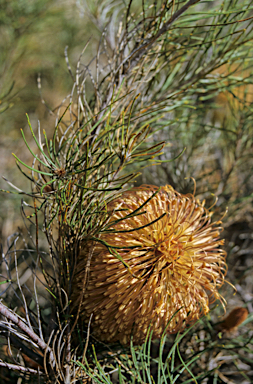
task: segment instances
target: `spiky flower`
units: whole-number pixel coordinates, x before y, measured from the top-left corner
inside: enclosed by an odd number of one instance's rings
[[[184,195],[177,192],[170,186],[159,188],[145,185],[125,192],[108,206],[110,221],[106,229],[101,233],[99,242],[88,244],[82,252],[77,267],[77,273],[74,285],[74,303],[79,306],[81,317],[87,322],[92,314],[91,328],[94,335],[102,341],[127,343],[132,335],[135,344],[143,342],[149,328],[153,329],[153,338],[159,338],[167,326],[168,334],[182,330],[188,324],[194,322],[209,311],[209,304],[217,299],[224,301],[217,289],[223,284],[226,271],[225,251],[220,248],[224,241],[220,239],[221,222],[211,222],[212,212],[204,207],[205,201],[201,202],[190,194]],[[85,272],[88,268],[88,281],[84,282]]]

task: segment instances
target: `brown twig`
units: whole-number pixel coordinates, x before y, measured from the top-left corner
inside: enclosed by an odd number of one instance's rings
[[[26,367],[19,365],[3,362],[4,361],[0,360],[0,366],[13,370],[17,370],[24,373],[40,374],[44,374],[41,371]]]
[[[33,330],[33,329],[27,326],[24,321],[15,314],[7,307],[0,302],[0,314],[1,314],[9,320],[13,322],[17,327],[28,335],[30,339],[34,342],[41,348],[43,352],[48,352],[50,357],[51,364],[54,366],[55,365],[55,361],[52,350],[51,349]],[[15,331],[10,328],[9,328],[10,332]]]

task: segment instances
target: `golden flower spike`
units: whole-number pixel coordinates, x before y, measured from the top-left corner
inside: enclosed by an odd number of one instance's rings
[[[134,344],[143,343],[150,325],[153,331],[153,338],[159,338],[167,326],[167,333],[173,333],[183,330],[187,324],[194,322],[209,311],[209,304],[217,299],[224,305],[225,301],[218,291],[223,283],[227,267],[225,262],[226,252],[219,247],[224,244],[220,237],[220,222],[211,222],[212,212],[204,207],[204,202],[200,202],[191,194],[184,195],[177,192],[169,185],[160,188],[150,185],[144,185],[125,192],[118,198],[108,205],[108,211],[112,213],[106,230],[100,234],[99,242],[88,244],[82,251],[78,262],[74,288],[73,302],[79,307],[81,317],[87,324],[92,313],[91,332],[102,341],[128,343],[132,335]],[[85,272],[88,258],[92,254],[89,270],[89,279],[83,297],[79,296],[83,289]]]

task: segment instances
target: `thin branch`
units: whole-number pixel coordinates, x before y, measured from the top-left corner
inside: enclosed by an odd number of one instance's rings
[[[113,93],[117,93],[117,91],[121,86],[123,81],[127,76],[128,74],[132,73],[133,69],[147,53],[152,47],[159,38],[161,36],[166,33],[175,21],[192,6],[201,1],[202,0],[189,0],[186,4],[173,15],[156,34],[156,35],[147,40],[142,46],[138,46],[124,59],[119,63],[113,75],[115,81],[111,81],[107,94],[107,96],[100,109],[100,113],[98,115],[98,120],[103,116],[102,111],[110,105]],[[99,133],[102,126],[102,124],[99,124],[94,132],[93,142]],[[124,69],[122,74],[116,81],[116,77],[120,70],[124,65]],[[116,84],[116,90],[114,89]],[[101,83],[105,80],[103,79]]]
[[[51,349],[34,331],[30,328],[16,315],[8,308],[0,302],[0,313],[8,319],[12,321],[15,325],[28,335],[42,350],[49,353],[51,362],[55,365],[55,362],[52,350]]]
[[[173,15],[157,33],[156,35],[152,37],[142,46],[137,48],[132,54],[132,55],[128,58],[132,60],[132,64],[129,68],[130,72],[132,69],[140,59],[140,58],[144,56],[148,49],[150,49],[159,38],[162,35],[167,32],[174,22],[184,13],[188,10],[188,8],[192,6],[201,1],[202,0],[189,0],[186,4]]]
[[[4,362],[1,359],[0,362],[0,366],[13,370],[17,370],[21,372],[26,373],[38,374],[42,374],[44,373],[39,370],[37,370],[30,368],[18,365]]]
[[[32,349],[24,344],[15,336],[11,334],[9,338],[12,345],[14,346],[31,359],[35,362],[42,367],[43,367],[43,355],[41,355],[37,353]]]

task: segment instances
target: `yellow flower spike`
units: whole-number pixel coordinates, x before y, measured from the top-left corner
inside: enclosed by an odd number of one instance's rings
[[[221,229],[219,221],[211,223],[212,212],[191,194],[186,195],[176,192],[171,186],[157,187],[148,184],[124,192],[121,196],[110,203],[107,208],[110,218],[111,227],[100,234],[100,242],[86,245],[79,257],[76,274],[73,285],[73,300],[76,309],[80,305],[80,317],[87,324],[92,313],[91,332],[97,338],[106,342],[114,342],[129,343],[131,335],[135,344],[143,343],[150,325],[153,330],[153,338],[159,338],[166,327],[169,334],[183,330],[187,324],[192,323],[208,312],[210,303],[219,299],[223,305],[225,301],[218,291],[224,280],[227,268],[225,262],[226,252],[219,247],[224,243],[219,238]],[[91,247],[94,247],[89,272],[89,279],[83,298],[81,295],[88,257],[91,253]],[[126,265],[111,253],[104,244],[116,248],[119,255]],[[136,210],[141,206],[137,216],[129,215]]]

